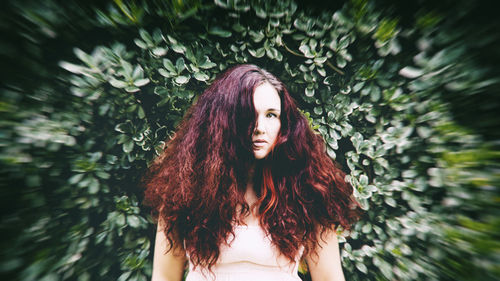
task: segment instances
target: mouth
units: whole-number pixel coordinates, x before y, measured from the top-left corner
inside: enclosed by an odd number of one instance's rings
[[[264,140],[255,140],[257,141],[253,141],[253,143],[252,143],[254,148],[258,148],[257,149],[262,147],[268,142]]]

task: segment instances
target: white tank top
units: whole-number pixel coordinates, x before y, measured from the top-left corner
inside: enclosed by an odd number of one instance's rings
[[[220,255],[218,260],[212,269],[214,274],[203,268],[197,267],[195,271],[190,260],[189,263],[189,271],[185,281],[288,281],[300,281],[298,274],[298,270],[299,262],[303,252],[303,246],[294,262],[290,262],[290,260],[281,254],[279,250],[271,243],[271,239],[260,226],[254,225],[242,226],[244,225],[238,225],[234,227],[234,237],[230,235],[227,243],[220,246]]]

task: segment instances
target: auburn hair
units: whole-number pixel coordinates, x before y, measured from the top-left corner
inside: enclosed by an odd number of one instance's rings
[[[270,236],[273,244],[280,250],[281,254],[293,261],[303,246],[306,253],[316,250],[321,236],[325,231],[340,226],[347,230],[358,216],[356,203],[352,196],[353,187],[345,181],[343,172],[327,154],[323,138],[311,129],[306,118],[300,113],[294,101],[281,81],[270,73],[254,65],[238,65],[221,74],[203,93],[190,108],[181,122],[174,136],[167,144],[163,153],[153,162],[143,180],[145,187],[145,204],[151,206],[153,217],[164,222],[164,231],[172,246],[171,236],[183,243],[193,265],[211,269],[219,258],[219,246],[227,241],[230,235],[234,235],[233,226],[240,223],[237,208],[242,206],[244,215],[251,210],[244,198],[247,180],[252,180],[258,198],[257,205],[260,223]],[[254,90],[263,83],[269,83],[278,91],[281,101],[280,132],[271,152],[262,160],[254,160],[251,140],[255,125]],[[248,178],[249,168],[255,166],[253,178]]]

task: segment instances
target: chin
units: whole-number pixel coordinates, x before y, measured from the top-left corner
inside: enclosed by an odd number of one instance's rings
[[[257,160],[261,160],[265,158],[268,154],[269,153],[258,152],[256,153],[254,153],[254,158]]]

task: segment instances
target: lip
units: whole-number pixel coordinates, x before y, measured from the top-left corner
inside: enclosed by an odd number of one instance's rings
[[[257,147],[261,147],[264,146],[267,142],[267,141],[262,139],[258,139],[256,140],[255,140],[252,142],[253,146],[259,148]]]

